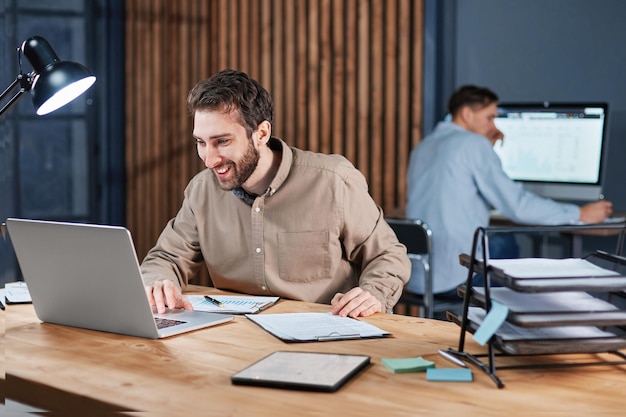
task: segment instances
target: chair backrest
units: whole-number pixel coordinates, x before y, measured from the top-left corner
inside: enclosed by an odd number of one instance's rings
[[[407,247],[408,254],[423,255],[431,255],[432,251],[432,232],[426,223],[418,219],[399,219],[387,218],[386,220],[396,234],[399,241]]]
[[[408,257],[421,263],[424,268],[424,294],[413,294],[405,289],[400,300],[406,303],[423,306],[426,317],[433,318],[435,312],[443,311],[461,306],[462,301],[436,300],[433,291],[432,256],[432,231],[427,223],[419,219],[401,219],[387,218],[385,219],[394,231],[399,241],[407,247],[407,251]]]
[[[387,218],[386,220],[396,234],[399,241],[406,246],[408,257],[421,263],[424,268],[424,294],[409,294],[405,288],[401,300],[409,303],[423,306],[426,318],[433,318],[435,309],[432,287],[432,272],[431,268],[432,246],[432,232],[426,223],[418,219],[399,219]]]

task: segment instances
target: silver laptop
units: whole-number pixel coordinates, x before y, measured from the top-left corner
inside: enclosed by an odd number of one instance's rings
[[[154,314],[146,294],[133,242],[129,231],[122,227],[31,220],[8,218],[6,223],[21,270],[30,293],[35,311],[39,319],[45,322],[154,339],[172,336],[181,333],[223,323],[232,320],[233,316],[213,313],[179,310],[169,310],[164,314]]]

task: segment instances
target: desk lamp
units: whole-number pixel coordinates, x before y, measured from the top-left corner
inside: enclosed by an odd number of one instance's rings
[[[0,96],[0,103],[14,90],[18,88],[16,93],[6,103],[0,110],[0,117],[27,92],[31,92],[34,107],[38,115],[44,115],[54,111],[72,101],[82,94],[94,84],[96,77],[83,65],[69,61],[61,61],[47,41],[39,36],[32,36],[23,42],[21,46],[17,48],[19,73],[13,82]],[[21,53],[27,58],[33,67],[34,71],[26,74],[22,72]],[[0,235],[6,239],[5,223],[0,223]]]
[[[17,92],[0,110],[0,116],[14,104],[25,93],[30,91],[32,96],[33,104],[38,115],[44,115],[56,110],[78,97],[88,89],[95,82],[96,78],[86,67],[74,62],[60,60],[48,42],[40,36],[31,36],[17,49],[18,57],[19,73],[15,81],[0,95],[0,102],[17,87]],[[33,67],[34,71],[27,74],[23,74],[21,62],[21,53],[29,60]]]

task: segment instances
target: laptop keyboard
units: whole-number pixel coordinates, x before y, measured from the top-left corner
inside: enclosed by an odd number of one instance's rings
[[[185,321],[161,318],[155,318],[156,324],[158,329],[162,329],[186,323]]]

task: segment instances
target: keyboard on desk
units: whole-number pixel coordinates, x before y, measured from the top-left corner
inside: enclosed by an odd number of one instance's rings
[[[158,329],[162,329],[182,324],[187,323],[184,321],[176,320],[172,319],[168,319],[155,317],[155,321]]]

